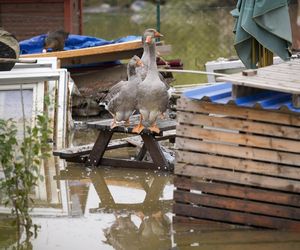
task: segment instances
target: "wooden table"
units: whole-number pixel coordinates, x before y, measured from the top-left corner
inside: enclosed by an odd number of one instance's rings
[[[87,124],[88,128],[93,128],[99,130],[99,134],[94,143],[90,144],[72,147],[53,151],[53,155],[70,162],[84,163],[88,166],[112,166],[132,168],[152,169],[157,170],[166,170],[168,171],[173,170],[174,165],[168,162],[162,150],[162,146],[159,143],[159,141],[168,140],[175,140],[176,134],[176,122],[174,119],[158,120],[157,124],[160,129],[160,134],[155,134],[145,128],[140,135],[132,132],[133,127],[139,122],[139,116],[133,116],[130,120],[130,127],[120,126],[116,127],[112,130],[110,126],[113,119],[89,122]],[[140,148],[140,150],[137,156],[134,160],[114,158],[107,158],[103,157],[105,152],[109,150],[127,147],[131,147],[133,146]],[[148,151],[153,162],[143,161],[145,155]],[[122,134],[126,137],[119,139],[112,139],[114,133]],[[132,136],[125,136],[130,134]]]
[[[116,127],[113,129],[110,127],[112,120],[109,120],[90,122],[86,125],[91,128],[95,128],[99,130],[99,134],[97,138],[87,159],[86,164],[89,166],[99,166],[97,165],[116,166],[129,167],[142,168],[164,170],[171,170],[173,167],[166,159],[158,142],[160,140],[175,138],[175,134],[171,135],[164,136],[164,132],[176,129],[176,121],[170,119],[162,120],[158,120],[157,124],[161,131],[159,135],[153,134],[150,130],[144,129],[139,135],[143,141],[143,145],[136,159],[134,160],[124,159],[108,158],[104,158],[103,156],[108,147],[114,133],[137,134],[132,132],[133,127],[137,124],[139,120],[138,116],[132,117],[130,122],[131,124],[129,127],[121,126]],[[148,162],[142,161],[143,157],[148,150],[153,162]]]

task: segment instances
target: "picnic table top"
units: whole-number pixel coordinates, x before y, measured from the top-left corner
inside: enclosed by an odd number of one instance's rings
[[[111,128],[112,119],[107,119],[105,120],[88,122],[87,125],[90,128],[95,128],[99,130],[106,131],[110,131],[122,133],[131,133],[136,134],[132,132],[132,131],[135,125],[137,125],[139,121],[139,115],[135,115],[130,118],[130,125],[127,127],[123,125],[121,125],[112,129]],[[159,119],[157,120],[157,124],[161,132],[171,130],[176,128],[176,120],[166,117],[166,119]],[[152,132],[147,129],[144,129],[141,134],[151,134]]]

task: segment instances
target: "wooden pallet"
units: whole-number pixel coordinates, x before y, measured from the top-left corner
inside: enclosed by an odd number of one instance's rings
[[[177,112],[176,145],[177,149],[175,171],[175,186],[174,197],[175,201],[174,210],[176,217],[211,222],[268,228],[278,228],[300,231],[300,115],[296,113],[277,111],[267,111],[262,109],[241,107],[231,104],[224,105],[181,98],[177,104]]]

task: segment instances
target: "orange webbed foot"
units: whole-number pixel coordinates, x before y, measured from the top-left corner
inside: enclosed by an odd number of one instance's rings
[[[144,129],[145,127],[141,124],[139,124],[135,126],[132,131],[134,133],[140,134]]]
[[[158,134],[160,133],[160,130],[156,124],[154,125],[153,125],[150,127],[149,128],[150,131]]]

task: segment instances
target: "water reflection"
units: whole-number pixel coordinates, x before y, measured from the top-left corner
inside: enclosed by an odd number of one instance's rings
[[[172,176],[166,173],[145,172],[145,171],[122,169],[107,169],[99,168],[88,171],[77,166],[71,165],[64,170],[60,172],[59,180],[68,180],[69,195],[71,203],[70,212],[73,216],[106,215],[110,214],[114,216],[113,223],[108,227],[103,228],[103,232],[106,239],[104,243],[112,246],[117,249],[146,249],[149,239],[152,243],[151,247],[156,246],[155,249],[168,249],[171,245],[171,239],[170,234],[172,195],[173,189],[172,180]],[[147,245],[143,246],[144,242]]]

